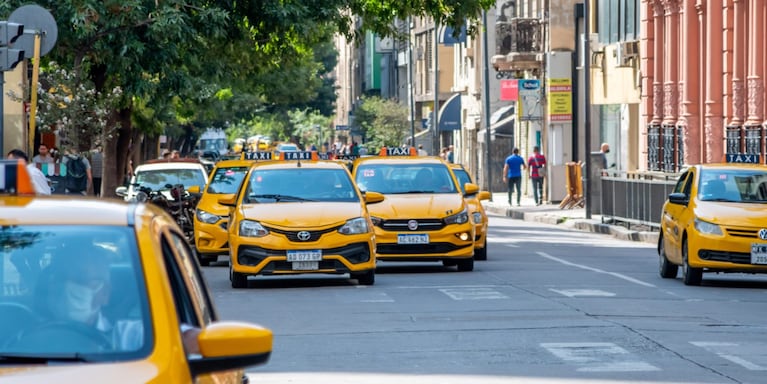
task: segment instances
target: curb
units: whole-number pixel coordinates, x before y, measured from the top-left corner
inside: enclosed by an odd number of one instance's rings
[[[558,214],[553,214],[545,212],[527,212],[521,209],[485,205],[485,210],[488,212],[505,216],[514,219],[526,221],[546,223],[546,224],[559,225],[576,230],[594,233],[605,234],[622,240],[643,242],[657,244],[659,236],[658,232],[637,231],[629,229],[619,225],[604,224],[599,220],[580,218],[571,218]]]

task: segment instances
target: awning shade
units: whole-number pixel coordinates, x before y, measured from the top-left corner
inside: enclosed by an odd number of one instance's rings
[[[440,109],[438,122],[440,131],[461,130],[461,103],[460,94],[455,94],[445,102]]]
[[[438,32],[439,39],[439,43],[445,45],[452,45],[466,42],[466,29],[465,25],[461,27],[460,35],[457,38],[453,36],[454,28],[449,26],[440,25]]]

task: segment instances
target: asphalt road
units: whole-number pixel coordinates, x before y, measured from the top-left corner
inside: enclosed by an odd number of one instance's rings
[[[254,321],[274,330],[275,335],[273,352],[269,364],[248,370],[252,383],[554,383],[767,383],[767,275],[705,275],[702,287],[686,287],[680,280],[659,278],[657,254],[652,244],[624,241],[603,235],[573,231],[551,225],[491,216],[488,261],[476,262],[474,272],[459,272],[436,263],[380,263],[374,286],[361,286],[343,276],[321,276],[280,278],[260,277],[251,280],[249,289],[231,290],[225,260],[203,269],[222,319]]]

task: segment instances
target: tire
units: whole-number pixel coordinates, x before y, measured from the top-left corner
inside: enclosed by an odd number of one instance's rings
[[[359,274],[354,275],[354,278],[357,279],[359,285],[374,285],[375,281],[375,270],[369,270],[369,271]]]
[[[483,247],[479,249],[475,249],[474,258],[476,260],[478,260],[482,261],[487,260],[487,240],[485,239]]]
[[[199,261],[200,265],[203,266],[209,266],[211,262],[216,260],[216,258],[209,257],[205,256],[200,256]]]
[[[685,285],[692,286],[699,286],[702,281],[702,274],[703,272],[701,268],[694,268],[689,265],[688,258],[688,247],[687,240],[686,237],[683,241],[682,249],[683,263],[683,281]]]
[[[450,267],[455,266],[457,265],[457,261],[453,260],[442,260],[442,263],[444,267]]]
[[[458,271],[462,272],[466,272],[473,271],[474,267],[474,257],[466,259],[458,260],[457,267]]]
[[[678,265],[671,263],[666,256],[665,252],[665,248],[662,235],[659,239],[658,251],[659,255],[659,273],[662,278],[673,279],[678,275]]]
[[[231,263],[229,264],[230,274],[230,279],[232,288],[238,289],[247,287],[247,275],[242,273],[234,272]]]

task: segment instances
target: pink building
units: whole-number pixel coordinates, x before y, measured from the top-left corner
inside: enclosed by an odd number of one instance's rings
[[[767,74],[767,0],[641,0],[641,80],[642,92],[640,125],[644,128],[643,150],[648,170],[675,172],[685,165],[723,161],[724,153],[749,153],[764,154],[767,130],[764,80]]]

